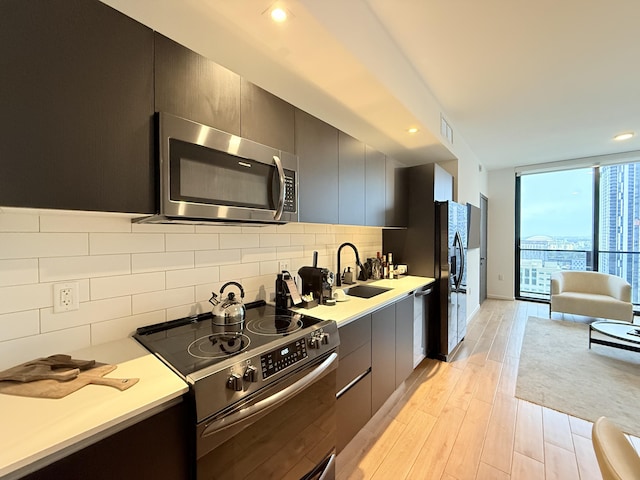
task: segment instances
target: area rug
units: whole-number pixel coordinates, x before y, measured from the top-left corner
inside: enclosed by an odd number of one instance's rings
[[[607,416],[627,433],[640,437],[640,353],[632,352],[595,344],[588,348],[588,325],[574,322],[529,317],[525,330],[520,358],[516,389],[516,397],[593,422],[600,416]]]

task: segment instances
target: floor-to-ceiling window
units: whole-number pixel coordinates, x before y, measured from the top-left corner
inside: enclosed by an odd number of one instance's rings
[[[518,298],[546,299],[549,297],[550,277],[553,272],[560,270],[591,270],[593,266],[593,194],[594,190],[593,171],[590,167],[585,169],[560,171],[523,175],[518,178],[519,206],[519,240],[516,244],[518,249],[519,282],[516,286]]]
[[[526,174],[518,177],[516,183],[517,220],[516,231],[516,272],[518,280],[516,286],[516,297],[545,300],[549,298],[550,275],[556,270],[593,270],[613,274],[626,279],[632,286],[632,300],[635,305],[640,305],[640,162],[569,170]]]
[[[604,166],[600,168],[599,236],[598,271],[611,274],[625,278],[632,286],[632,302],[640,305],[640,243],[639,239],[640,231],[640,163],[627,164]]]

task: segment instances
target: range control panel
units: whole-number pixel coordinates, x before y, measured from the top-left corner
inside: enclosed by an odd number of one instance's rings
[[[305,339],[302,338],[261,356],[261,364],[263,380],[275,374],[287,367],[307,357],[307,353]]]

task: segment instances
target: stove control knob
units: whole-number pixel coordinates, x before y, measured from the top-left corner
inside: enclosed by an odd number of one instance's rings
[[[238,392],[243,390],[243,387],[242,376],[236,373],[232,373],[229,377],[227,381],[227,388],[234,391]]]
[[[329,344],[329,339],[330,337],[328,333],[323,333],[320,335],[321,341],[321,343],[325,345]]]
[[[247,365],[247,367],[244,373],[243,377],[245,381],[250,382],[257,382],[258,379],[257,370],[253,365]]]
[[[320,347],[320,339],[316,336],[314,335],[310,337],[308,342],[309,346],[309,348],[314,349],[319,349]]]

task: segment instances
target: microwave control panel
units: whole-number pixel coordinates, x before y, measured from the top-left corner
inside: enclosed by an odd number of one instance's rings
[[[296,197],[295,174],[293,171],[285,170],[285,192],[284,207],[283,211],[296,213]]]

